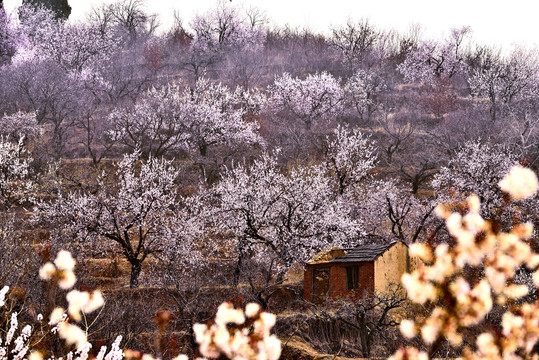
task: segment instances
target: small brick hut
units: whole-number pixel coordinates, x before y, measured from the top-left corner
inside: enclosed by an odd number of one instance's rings
[[[346,298],[356,300],[374,292],[383,292],[392,284],[399,284],[402,274],[410,270],[410,262],[407,245],[399,241],[383,244],[360,245],[354,248],[342,249],[331,248],[318,254],[306,264],[304,274],[304,299],[316,303],[323,302],[328,296],[332,299]]]

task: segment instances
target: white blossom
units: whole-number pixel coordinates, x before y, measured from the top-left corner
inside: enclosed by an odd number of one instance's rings
[[[89,313],[93,312],[99,308],[104,305],[104,300],[102,295],[100,291],[95,291],[91,294],[87,292],[81,292],[77,290],[72,290],[66,295],[66,299],[69,303],[68,310],[69,315],[76,320],[79,321],[81,320],[81,316],[80,312]]]
[[[324,72],[319,74],[309,74],[304,80],[297,78],[292,78],[289,73],[285,73],[275,79],[274,84],[268,88],[270,95],[268,100],[269,106],[277,112],[283,112],[289,116],[294,116],[303,123],[308,130],[317,125],[320,125],[338,116],[343,111],[344,92],[337,79],[327,73]]]
[[[74,345],[78,347],[83,346],[87,341],[87,337],[85,332],[77,326],[75,325],[64,322],[60,322],[58,325],[58,334],[61,338],[65,340],[68,345]]]
[[[400,328],[401,333],[407,338],[410,339],[416,336],[417,332],[417,330],[413,321],[405,319],[401,321]]]
[[[245,308],[245,315],[249,318],[251,318],[255,316],[260,312],[261,308],[257,303],[248,303]]]
[[[356,185],[368,176],[368,171],[374,167],[377,161],[376,150],[375,146],[371,139],[358,130],[348,130],[341,126],[338,126],[333,135],[326,138],[327,146],[327,154],[326,154],[328,170],[331,171],[335,178],[339,193],[342,194],[352,186]]]
[[[9,290],[9,285],[8,287],[7,285],[3,287],[1,291],[0,289],[0,307],[4,306],[5,302],[5,297],[7,293]]]
[[[20,138],[17,143],[13,143],[0,136],[0,207],[4,208],[8,208],[15,203],[28,198],[30,193],[35,186],[30,179],[30,164],[32,160],[28,152],[24,147],[24,138]]]
[[[500,188],[505,192],[509,193],[513,199],[522,200],[532,197],[536,193],[539,185],[536,174],[530,169],[524,168],[520,166],[514,166],[510,171],[499,183]]]
[[[60,250],[62,251],[59,251],[56,258],[54,262],[57,268],[64,271],[68,272],[72,272],[74,269],[76,263],[72,256],[70,252],[64,250]]]

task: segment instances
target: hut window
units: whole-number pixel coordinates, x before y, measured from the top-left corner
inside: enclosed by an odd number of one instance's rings
[[[347,290],[355,290],[359,289],[359,266],[348,266],[346,268],[347,286]]]

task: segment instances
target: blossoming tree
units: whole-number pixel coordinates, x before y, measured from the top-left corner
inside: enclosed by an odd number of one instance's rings
[[[3,6],[3,2],[0,2],[0,65],[8,61],[13,54],[14,46],[12,36],[12,30],[10,24],[9,19]]]
[[[311,128],[321,125],[330,120],[340,115],[343,109],[344,93],[339,81],[330,74],[326,73],[310,74],[304,79],[296,78],[292,78],[290,74],[285,73],[281,76],[276,78],[273,85],[268,88],[270,95],[268,100],[269,104],[275,112],[282,112],[284,116],[291,116],[302,122],[306,130],[311,130]]]
[[[255,22],[249,22],[247,16],[242,16],[239,8],[232,4],[220,0],[214,8],[203,14],[195,16],[191,22],[190,25],[194,32],[192,44],[180,54],[181,63],[184,67],[194,73],[195,81],[198,81],[211,66],[221,61],[228,54],[236,55],[239,54],[251,54],[262,48],[265,40],[265,31]]]
[[[496,121],[500,105],[508,106],[519,99],[535,97],[537,93],[537,81],[539,74],[539,58],[536,51],[528,51],[520,47],[516,47],[507,58],[496,58],[486,64],[474,70],[468,80],[472,95],[478,97],[487,97],[490,104],[490,113],[492,121]]]
[[[179,149],[190,150],[197,149],[201,156],[207,156],[209,147],[218,144],[252,143],[261,142],[261,138],[257,134],[257,123],[247,121],[246,114],[260,107],[259,100],[256,96],[252,97],[248,92],[238,89],[234,92],[219,84],[213,84],[205,80],[200,80],[194,89],[183,89],[176,85],[170,85],[160,89],[151,89],[131,108],[118,109],[112,112],[110,119],[114,128],[110,133],[112,138],[132,149],[139,149],[154,156],[161,156]]]
[[[371,139],[358,130],[348,130],[341,126],[338,126],[333,135],[326,138],[326,144],[327,148],[326,155],[326,161],[329,172],[335,178],[339,194],[342,195],[351,187],[355,186],[362,180],[368,176],[368,171],[372,169],[377,161],[376,150],[375,146]]]
[[[495,207],[501,206],[502,198],[502,194],[497,185],[505,173],[517,162],[513,154],[506,151],[499,145],[492,145],[478,141],[469,141],[460,148],[449,161],[448,164],[440,169],[439,173],[435,175],[432,181],[433,186],[439,190],[448,189],[452,189],[457,192],[457,196],[465,197],[475,193],[478,196],[484,207],[485,214],[490,212]]]
[[[122,44],[122,40],[111,31],[103,31],[97,22],[81,23],[69,23],[55,19],[54,14],[51,10],[42,7],[22,6],[19,10],[21,21],[20,25],[16,28],[17,39],[16,37],[17,48],[16,61],[24,61],[36,57],[42,59],[52,59],[67,71],[81,72],[90,71],[93,65],[99,60],[106,60]]]
[[[322,168],[315,166],[308,167],[296,166],[283,173],[279,168],[275,156],[265,153],[249,167],[241,165],[224,172],[222,180],[211,190],[219,201],[213,216],[216,224],[224,231],[234,231],[236,251],[239,257],[238,266],[252,252],[256,253],[259,260],[269,264],[272,281],[282,282],[285,274],[293,264],[307,261],[316,253],[330,246],[343,246],[355,240],[356,236],[362,232],[362,226],[350,216],[348,204],[337,195]]]
[[[398,70],[403,74],[406,81],[414,82],[415,81],[428,84],[433,84],[436,80],[444,77],[449,78],[460,72],[461,73],[467,69],[462,49],[463,42],[472,30],[468,27],[463,27],[459,29],[452,29],[449,38],[443,42],[424,41],[415,49],[409,53],[403,63],[398,66]]]
[[[454,347],[459,348],[463,359],[520,359],[533,358],[537,341],[539,337],[537,301],[527,302],[522,299],[531,291],[527,285],[517,282],[517,270],[523,266],[533,273],[533,285],[539,286],[539,256],[529,245],[534,232],[532,223],[516,223],[508,232],[500,231],[495,222],[484,220],[480,215],[480,202],[478,196],[472,195],[464,202],[437,206],[436,213],[443,219],[454,242],[453,247],[443,244],[433,248],[423,243],[417,243],[411,246],[410,253],[423,261],[425,265],[401,278],[409,297],[414,303],[430,305],[429,316],[402,321],[400,327],[402,334],[407,338],[420,340],[428,351],[421,351],[415,347],[403,347],[389,359],[427,359],[434,356],[445,341]],[[532,170],[516,165],[498,184],[509,200],[524,200],[536,194],[539,185],[536,175]],[[481,328],[496,306],[502,307],[501,322]],[[466,330],[477,328],[479,335],[472,339],[465,338]],[[470,276],[474,271],[482,277]]]
[[[24,140],[36,138],[40,133],[40,128],[38,125],[35,113],[24,113],[19,111],[9,115],[4,115],[0,120],[0,136],[1,136],[12,141],[16,141],[21,138]]]
[[[344,26],[332,28],[331,45],[342,53],[343,59],[346,66],[349,71],[353,71],[361,67],[368,56],[373,50],[377,42],[381,37],[381,32],[372,25],[369,21],[364,19],[355,23],[350,20]]]
[[[115,176],[109,177],[104,174],[99,180],[96,190],[85,193],[71,193],[61,196],[54,202],[41,202],[38,206],[38,216],[41,221],[63,225],[53,235],[54,241],[62,241],[73,236],[80,246],[91,248],[95,251],[104,251],[112,243],[131,265],[130,287],[138,287],[138,279],[142,269],[142,265],[151,254],[163,254],[176,248],[184,250],[191,238],[181,232],[189,233],[181,219],[186,213],[178,211],[174,182],[179,173],[172,165],[170,161],[162,160],[150,157],[148,161],[139,164],[138,160],[139,152],[134,154],[125,156],[118,166]],[[175,244],[175,240],[182,241],[182,246]]]
[[[356,110],[362,120],[366,121],[370,121],[373,116],[381,107],[381,95],[387,90],[387,86],[386,82],[382,76],[374,70],[360,70],[347,80],[345,87],[345,92],[349,100]]]
[[[9,209],[13,205],[28,198],[31,194],[34,184],[30,178],[29,165],[32,159],[29,153],[23,146],[23,137],[17,142],[13,143],[4,138],[0,138],[0,210],[4,211]]]

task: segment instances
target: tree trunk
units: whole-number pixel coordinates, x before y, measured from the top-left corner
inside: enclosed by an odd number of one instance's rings
[[[416,174],[417,175],[413,177],[412,182],[412,192],[413,194],[417,194],[419,188],[420,182],[419,176]]]
[[[195,356],[199,356],[200,354],[198,350],[198,344],[196,340],[196,336],[194,332],[193,327],[192,325],[196,323],[193,321],[192,320],[190,326],[188,326],[189,332],[189,336],[190,348],[191,348],[193,353]]]
[[[490,109],[490,113],[492,122],[495,122],[497,114],[496,111],[496,95],[493,93],[491,93],[490,98],[491,105]]]
[[[240,241],[238,248],[238,257],[235,270],[234,269],[233,282],[233,286],[236,287],[238,286],[242,267],[245,254],[244,248],[246,243],[246,235],[243,235]]]
[[[282,284],[284,281],[285,276],[287,271],[288,271],[289,267],[288,266],[286,271],[284,271],[282,270],[277,273],[276,280],[276,284]]]
[[[131,262],[131,269],[130,284],[130,288],[137,288],[139,284],[138,279],[139,276],[142,268],[142,266],[140,262],[135,260],[136,261]]]
[[[390,144],[385,151],[387,156],[387,163],[390,164],[392,163],[393,154],[395,151],[392,144]]]
[[[269,297],[270,299],[271,295],[268,295],[268,297],[265,297],[263,291],[261,291],[256,293],[256,297],[258,301],[262,308],[263,309],[267,309],[268,307]]]
[[[360,336],[362,351],[362,357],[365,358],[369,358],[370,356],[370,344],[369,333],[368,335],[369,330],[366,323],[365,314],[363,311],[358,317],[358,323],[360,327]]]
[[[305,119],[304,121],[306,130],[309,132],[311,131],[312,125],[312,121],[309,119]]]
[[[65,130],[61,128],[61,121],[59,124],[55,124],[53,135],[52,144],[53,142],[53,149],[55,158],[60,159],[62,156],[64,148],[63,130]]]
[[[207,155],[207,151],[208,145],[206,143],[202,143],[200,144],[199,145],[199,151],[201,156],[206,157]]]

